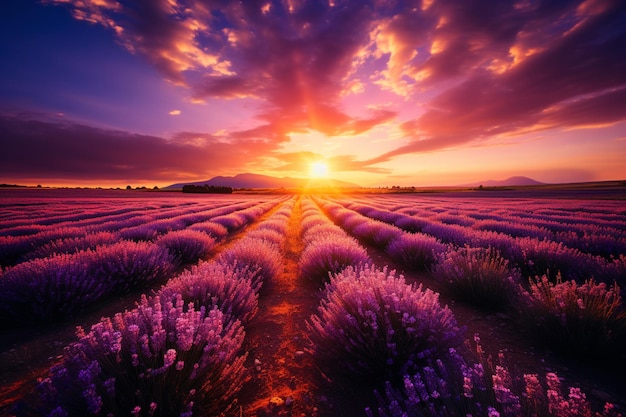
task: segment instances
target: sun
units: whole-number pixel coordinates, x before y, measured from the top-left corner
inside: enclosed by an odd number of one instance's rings
[[[315,161],[310,164],[310,169],[309,174],[310,178],[327,178],[329,173],[329,169],[327,164],[323,162],[319,161]]]

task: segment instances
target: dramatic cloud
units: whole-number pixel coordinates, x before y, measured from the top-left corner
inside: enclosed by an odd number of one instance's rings
[[[334,140],[368,134],[378,155],[356,151],[326,157],[338,170],[389,174],[389,169],[375,166],[406,154],[425,153],[471,145],[486,146],[497,140],[531,132],[610,126],[626,120],[626,3],[622,0],[584,0],[558,1],[358,0],[228,1],[198,0],[42,0],[46,4],[66,7],[76,19],[105,27],[121,46],[150,63],[164,79],[186,91],[186,103],[244,102],[255,118],[220,135],[179,133],[167,138],[141,136],[74,125],[47,124],[30,120],[2,119],[3,129],[36,149],[47,149],[58,158],[53,165],[43,152],[38,170],[50,169],[56,175],[72,169],[99,170],[123,177],[125,168],[142,177],[164,178],[173,172],[196,177],[236,160],[229,153],[235,148],[242,166],[249,163],[278,164],[286,171],[301,171],[308,154],[281,148],[296,134],[318,133]],[[102,149],[103,161],[90,159],[87,149]],[[180,120],[191,112],[186,109],[169,112]],[[55,151],[43,132],[60,141]],[[41,134],[28,133],[23,126],[34,126]],[[10,152],[23,152],[25,148],[15,145]],[[69,161],[80,154],[82,162]],[[89,146],[78,139],[88,137]]]

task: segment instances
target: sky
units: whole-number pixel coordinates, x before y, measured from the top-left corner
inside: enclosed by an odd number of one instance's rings
[[[159,186],[249,172],[275,176],[308,177],[312,172],[365,186],[436,186],[461,184],[520,175],[549,183],[626,179],[626,2],[622,0],[468,0],[314,0],[4,0],[0,22],[0,183],[94,186]]]

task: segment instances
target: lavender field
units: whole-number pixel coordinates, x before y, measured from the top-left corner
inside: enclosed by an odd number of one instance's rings
[[[39,193],[4,190],[0,200],[0,414],[14,416],[337,416],[615,416],[625,414],[626,316],[623,299],[626,282],[626,207],[621,200],[480,197],[412,194],[296,195],[276,194],[188,195],[152,192],[43,191]]]

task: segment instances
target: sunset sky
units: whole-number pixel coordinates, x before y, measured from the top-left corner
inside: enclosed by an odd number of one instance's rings
[[[111,186],[158,186],[249,172],[278,176],[307,177],[313,168],[334,178],[366,186],[395,185],[453,185],[523,175],[548,183],[626,179],[626,0],[559,1],[555,0],[396,1],[336,0],[229,1],[220,0],[4,0],[0,18],[0,183]]]

